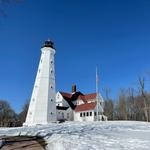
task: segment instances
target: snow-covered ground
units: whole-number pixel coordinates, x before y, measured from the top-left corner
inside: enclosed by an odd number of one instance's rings
[[[106,122],[67,122],[60,124],[53,124],[41,126],[31,127],[9,128],[0,128],[0,136],[6,135],[13,136],[23,135],[36,136],[41,136],[47,141],[49,150],[150,150],[150,123],[143,122],[127,121],[108,121]]]

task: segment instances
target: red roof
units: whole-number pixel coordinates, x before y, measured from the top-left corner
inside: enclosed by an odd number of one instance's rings
[[[85,94],[85,95],[80,92],[77,92],[73,94],[62,92],[59,93],[65,98],[63,99],[72,100],[70,101],[75,100],[77,100],[82,99],[80,100],[87,101],[93,99],[97,98],[96,97],[96,93],[89,94]]]
[[[82,111],[93,110],[96,106],[96,102],[91,102],[93,103],[87,103],[79,105],[76,106],[74,110],[76,112]]]
[[[81,95],[77,98],[80,99],[85,100],[85,101],[93,99],[97,98],[96,97],[96,93],[92,93],[92,94]]]

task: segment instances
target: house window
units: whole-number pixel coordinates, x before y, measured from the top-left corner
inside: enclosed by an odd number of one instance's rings
[[[82,113],[80,113],[80,117],[82,117]]]
[[[51,64],[53,64],[53,61],[50,61]]]
[[[90,116],[92,116],[92,112],[90,112]]]
[[[85,111],[83,114],[84,118],[85,116]]]
[[[94,112],[94,116],[96,116],[96,112]]]
[[[53,114],[51,111],[51,116]]]
[[[53,101],[53,99],[50,100]]]
[[[89,116],[89,112],[87,112],[87,116]]]

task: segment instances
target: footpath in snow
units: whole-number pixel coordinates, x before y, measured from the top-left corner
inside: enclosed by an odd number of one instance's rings
[[[127,121],[109,121],[105,122],[67,122],[60,124],[54,124],[32,127],[7,128],[0,128],[0,136],[38,136],[44,138],[48,145],[47,144],[47,149],[52,150],[150,150],[150,123],[143,122]],[[1,141],[0,141],[1,144],[3,142]]]

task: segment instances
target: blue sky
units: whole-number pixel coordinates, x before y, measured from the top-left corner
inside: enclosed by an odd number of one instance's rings
[[[76,83],[79,90],[85,93],[95,92],[95,69],[98,64],[100,80],[100,90],[103,94],[103,88],[110,87],[112,97],[116,97],[120,88],[125,88],[137,86],[137,77],[146,73],[150,68],[149,58],[150,56],[150,0],[81,0],[31,0],[24,0],[24,2],[20,4],[14,4],[7,6],[1,6],[1,8],[5,10],[6,16],[0,16],[0,98],[8,100],[13,108],[18,112],[20,111],[25,101],[30,98],[40,56],[40,49],[44,41],[49,38],[54,41],[56,49],[56,82],[57,90],[66,91],[70,91],[72,83]]]

